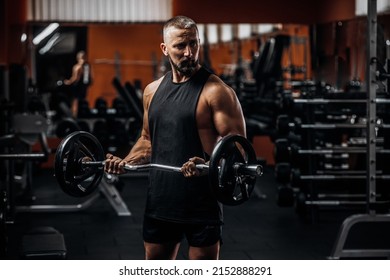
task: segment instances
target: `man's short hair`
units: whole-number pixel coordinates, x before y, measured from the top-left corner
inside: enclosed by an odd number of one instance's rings
[[[163,31],[164,41],[167,35],[167,32],[169,28],[174,27],[180,29],[196,29],[197,33],[199,33],[197,26],[195,22],[195,21],[188,17],[179,15],[170,19],[164,24]]]

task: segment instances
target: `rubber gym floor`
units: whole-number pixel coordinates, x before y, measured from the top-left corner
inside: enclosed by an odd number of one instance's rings
[[[267,166],[263,175],[257,179],[256,188],[250,200],[239,206],[224,207],[225,223],[223,230],[223,243],[220,258],[227,260],[322,260],[330,256],[341,224],[346,217],[359,212],[338,208],[318,210],[315,218],[302,219],[293,208],[278,207],[276,202],[277,186],[274,178],[273,167]],[[130,177],[125,175],[120,178],[125,185],[119,191],[132,215],[119,217],[103,194],[89,207],[81,211],[62,213],[39,213],[17,212],[13,224],[8,226],[8,246],[7,259],[21,259],[21,241],[24,235],[33,228],[45,226],[53,227],[63,234],[67,251],[66,259],[77,260],[140,260],[144,258],[142,235],[142,220],[146,186],[148,182],[146,175]],[[56,182],[51,169],[39,169],[34,172],[33,186],[36,199],[33,204],[66,205],[81,203],[86,198],[73,198],[62,192]],[[388,222],[377,227],[373,225],[359,226],[350,232],[346,246],[352,248],[366,246],[378,248],[390,248],[390,226]],[[177,259],[186,259],[186,243],[183,242]]]

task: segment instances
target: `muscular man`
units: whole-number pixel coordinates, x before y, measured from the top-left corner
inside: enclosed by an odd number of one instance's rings
[[[91,71],[89,63],[87,62],[86,53],[83,51],[79,51],[76,56],[77,63],[73,66],[72,70],[72,74],[70,78],[64,80],[64,84],[72,87],[72,93],[73,93],[71,105],[71,110],[74,116],[77,117],[78,101],[86,98],[88,88],[91,83]]]
[[[161,78],[146,86],[143,97],[144,115],[142,134],[127,156],[123,160],[110,154],[107,155],[105,170],[109,173],[122,174],[124,164],[143,164],[149,162],[182,167],[183,174],[150,169],[149,183],[144,221],[143,235],[146,259],[175,259],[182,239],[186,236],[189,246],[189,259],[219,259],[223,218],[222,207],[213,195],[206,175],[202,176],[194,165],[206,162],[220,138],[229,134],[246,135],[244,120],[241,107],[234,91],[215,75],[211,74],[199,64],[200,41],[197,27],[194,21],[184,16],[178,16],[166,21],[163,31],[163,42],[160,46],[163,53],[170,61],[171,71]]]

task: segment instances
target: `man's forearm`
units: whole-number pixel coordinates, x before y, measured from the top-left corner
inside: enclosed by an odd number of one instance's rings
[[[145,138],[141,136],[134,145],[129,153],[125,158],[124,160],[129,162],[134,161],[150,162],[151,152],[151,145],[150,140],[146,139]]]

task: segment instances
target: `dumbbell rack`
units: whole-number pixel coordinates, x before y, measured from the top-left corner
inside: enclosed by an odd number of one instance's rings
[[[376,75],[377,63],[376,59],[377,37],[377,0],[368,0],[367,11],[367,24],[368,28],[367,45],[367,72],[366,76],[367,90],[367,151],[366,164],[367,168],[366,191],[366,214],[355,214],[345,219],[341,226],[335,243],[329,258],[332,259],[346,258],[367,257],[382,257],[389,258],[390,254],[390,249],[343,249],[351,228],[358,223],[367,223],[390,222],[390,214],[377,214],[374,206],[377,202],[376,187],[376,144]]]

